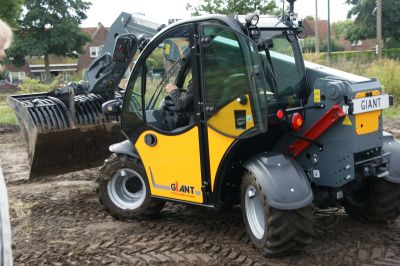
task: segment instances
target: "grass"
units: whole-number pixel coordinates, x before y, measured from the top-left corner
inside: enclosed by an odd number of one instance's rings
[[[38,80],[30,79],[31,78],[26,78],[21,86],[22,90],[17,92],[17,94],[26,94],[43,92],[47,92],[55,88],[60,82],[60,78],[55,78],[52,82],[48,83],[44,83]],[[0,126],[5,124],[10,125],[16,125],[17,123],[16,117],[14,111],[7,105],[6,101],[8,94],[0,94]]]
[[[15,125],[17,124],[16,117],[14,111],[3,102],[4,103],[0,103],[0,125],[5,124],[11,125]]]
[[[395,119],[400,117],[400,105],[398,104],[393,106],[388,109],[385,109],[383,112],[383,117],[386,118],[391,119]]]

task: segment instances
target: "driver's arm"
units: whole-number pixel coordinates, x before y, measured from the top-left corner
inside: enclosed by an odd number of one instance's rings
[[[176,86],[172,84],[168,84],[167,89],[169,95],[174,102],[177,110],[183,110],[188,109],[192,104],[193,106],[194,99],[192,82],[190,81],[188,86],[187,88],[187,92],[182,93]]]

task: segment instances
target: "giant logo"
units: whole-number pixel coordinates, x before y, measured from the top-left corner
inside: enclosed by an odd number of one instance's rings
[[[171,190],[175,192],[178,192],[190,194],[194,194],[194,186],[182,185],[180,185],[180,187],[178,182],[175,182],[170,185]]]

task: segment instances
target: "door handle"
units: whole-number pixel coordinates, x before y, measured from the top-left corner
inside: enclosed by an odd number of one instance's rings
[[[152,147],[156,145],[157,143],[157,137],[153,134],[146,134],[144,138],[144,141],[147,145]]]

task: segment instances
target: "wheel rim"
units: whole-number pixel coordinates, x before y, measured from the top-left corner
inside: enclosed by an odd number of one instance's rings
[[[250,186],[246,189],[245,196],[245,208],[247,220],[250,228],[253,234],[257,239],[261,239],[264,235],[265,230],[266,228],[264,214],[262,205],[259,193],[258,193],[254,186]]]
[[[110,200],[118,207],[122,209],[133,210],[141,206],[145,199],[147,190],[145,184],[143,177],[134,170],[125,168],[119,170],[113,175],[112,179],[108,182],[107,189]]]

